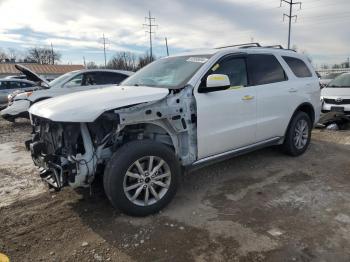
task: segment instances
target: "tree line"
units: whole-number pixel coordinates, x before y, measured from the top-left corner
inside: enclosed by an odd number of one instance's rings
[[[22,52],[16,49],[10,48],[6,50],[0,48],[0,63],[13,62],[38,63],[36,64],[55,64],[59,62],[61,58],[61,53],[50,48],[40,47],[34,47]],[[131,52],[116,52],[108,61],[106,66],[99,65],[92,61],[86,64],[86,68],[90,69],[103,68],[120,70],[135,71],[143,67],[156,59],[155,56],[150,57],[149,53],[147,52],[143,54],[138,54]]]
[[[143,54],[139,55],[135,53],[122,51],[123,52],[116,52],[109,61],[108,61],[106,66],[99,66],[94,62],[88,62],[85,66],[89,69],[103,68],[119,70],[136,71],[156,59],[153,55],[151,58],[148,52],[147,52]]]
[[[24,62],[28,63],[49,64],[54,64],[60,61],[61,57],[61,53],[50,48],[40,47],[32,47],[34,48],[30,48],[23,52],[17,50],[12,48],[8,48],[7,50],[0,49],[0,63],[3,62]]]

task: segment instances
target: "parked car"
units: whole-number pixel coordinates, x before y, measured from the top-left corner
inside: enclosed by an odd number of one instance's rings
[[[338,76],[344,73],[341,72],[339,73],[330,73],[320,77],[320,84],[321,88],[323,88],[327,86],[330,82]]]
[[[96,177],[104,170],[103,181],[106,194],[113,205],[129,215],[142,216],[154,213],[166,206],[175,195],[180,177],[184,170],[190,170],[260,148],[279,144],[287,154],[297,156],[304,153],[310,142],[312,126],[319,120],[320,106],[320,90],[317,75],[306,57],[291,50],[255,46],[230,47],[186,53],[159,59],[140,70],[120,84],[119,88],[111,87],[66,95],[37,103],[29,109],[34,132],[33,138],[25,143],[35,163],[40,169],[42,178],[57,190],[68,185],[72,187],[89,187]]]
[[[2,117],[9,121],[13,121],[18,117],[28,117],[28,110],[30,106],[39,101],[69,93],[104,87],[114,84],[118,84],[132,74],[133,72],[118,70],[97,69],[72,71],[61,76],[50,82],[47,81],[23,66],[18,66],[22,72],[32,79],[41,82],[41,90],[37,90],[33,92],[28,92],[17,94],[11,99],[7,108],[1,111]]]
[[[343,112],[346,114],[350,114],[350,73],[344,73],[333,80],[322,90],[321,94],[322,108],[322,112],[324,113],[332,111]]]
[[[22,79],[26,80],[27,78],[27,76],[23,74],[19,75],[14,75],[6,76],[5,79]]]
[[[0,79],[0,109],[4,108],[7,106],[8,102],[8,96],[14,92],[19,91],[19,92],[30,91],[34,90],[37,86],[34,82],[26,80],[16,79]]]

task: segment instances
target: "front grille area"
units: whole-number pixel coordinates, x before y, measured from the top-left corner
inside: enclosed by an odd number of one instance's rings
[[[331,99],[325,98],[324,101],[325,103],[330,104],[342,105],[343,104],[350,104],[350,99],[344,99],[341,101],[336,101],[336,99]]]

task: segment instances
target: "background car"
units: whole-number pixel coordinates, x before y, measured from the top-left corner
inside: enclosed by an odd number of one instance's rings
[[[0,109],[6,107],[8,103],[8,96],[14,92],[18,92],[31,91],[35,89],[37,87],[36,83],[31,81],[19,79],[0,79]]]
[[[338,76],[344,73],[330,73],[320,77],[320,82],[321,88],[324,88],[326,86],[334,79]]]
[[[350,114],[350,73],[344,73],[333,80],[324,88],[323,88],[321,92],[322,110],[323,113],[330,112],[330,111],[343,112],[346,114]]]
[[[26,92],[17,94],[10,100],[7,108],[1,111],[2,117],[9,121],[13,121],[18,117],[28,117],[28,110],[31,105],[37,102],[50,98],[70,93],[81,91],[109,86],[113,84],[118,84],[132,74],[134,72],[119,70],[95,69],[88,69],[69,72],[61,76],[50,82],[47,81],[25,67],[21,65],[16,65],[16,68],[26,75],[28,79],[38,82],[40,86],[39,89],[32,92]]]

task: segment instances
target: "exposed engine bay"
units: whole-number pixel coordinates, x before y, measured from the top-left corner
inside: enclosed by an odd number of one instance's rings
[[[184,166],[192,164],[197,158],[196,106],[192,91],[194,87],[188,86],[180,90],[170,90],[168,95],[159,101],[138,104],[124,107],[105,112],[97,118],[94,122],[86,123],[56,122],[31,114],[31,120],[33,127],[33,138],[26,142],[27,149],[30,150],[35,165],[39,167],[41,178],[47,182],[50,186],[58,190],[65,186],[69,185],[74,188],[90,186],[96,176],[104,167],[115,152],[125,143],[135,140],[154,140],[168,145],[173,148],[180,162]]]

